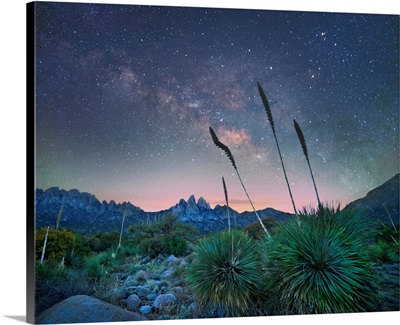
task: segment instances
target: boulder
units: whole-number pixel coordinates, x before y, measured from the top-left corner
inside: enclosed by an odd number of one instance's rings
[[[178,260],[178,258],[176,258],[173,254],[168,257],[167,258],[165,261],[168,263],[174,262]]]
[[[49,308],[36,318],[35,323],[40,324],[57,324],[74,323],[107,322],[134,321],[143,321],[148,319],[143,316],[120,308],[92,297],[84,295],[77,295],[66,299]]]
[[[141,312],[139,313],[147,314],[151,312],[151,306],[149,306],[145,305],[147,306],[142,306],[139,311]]]
[[[137,309],[140,306],[141,302],[140,298],[135,294],[131,294],[126,300],[126,304],[127,308],[129,311],[133,311]]]
[[[153,306],[154,308],[158,309],[162,309],[164,308],[172,305],[175,304],[175,303],[177,299],[174,294],[162,294],[157,297],[158,298],[154,301]]]
[[[150,287],[147,285],[143,285],[145,286],[137,286],[135,290],[136,294],[140,297],[142,298],[147,296],[147,295],[151,293]]]
[[[114,288],[116,289],[112,289],[106,292],[105,297],[110,300],[113,301],[117,301],[121,299],[125,299],[129,296],[129,292],[126,289],[122,288]]]
[[[173,269],[172,267],[162,273],[161,277],[163,278],[161,279],[171,279],[173,276]]]

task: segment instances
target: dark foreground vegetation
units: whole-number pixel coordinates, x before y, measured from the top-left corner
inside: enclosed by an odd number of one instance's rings
[[[172,215],[167,215],[161,221],[150,224],[136,224],[131,227],[131,234],[122,237],[122,246],[117,250],[119,232],[90,235],[74,233],[65,229],[57,230],[50,228],[44,260],[40,263],[46,228],[37,230],[36,299],[36,314],[71,296],[86,294],[123,308],[141,313],[149,319],[172,319],[189,318],[351,312],[399,310],[398,290],[399,230],[392,227],[375,224],[359,211],[344,211],[325,209],[301,214],[299,218],[279,224],[268,218],[262,220],[272,237],[267,237],[258,222],[241,230],[236,229],[200,236],[194,228],[180,222]],[[155,304],[157,297],[169,295],[174,298],[160,309]],[[136,302],[132,305],[132,295]]]

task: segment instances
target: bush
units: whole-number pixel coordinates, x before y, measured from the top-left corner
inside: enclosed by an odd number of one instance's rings
[[[261,255],[257,247],[257,243],[244,232],[237,230],[230,232],[221,232],[204,239],[195,247],[195,251],[197,258],[188,269],[187,280],[188,285],[193,289],[199,300],[214,309],[210,313],[216,313],[218,317],[229,316],[242,316],[251,314],[252,302],[255,301],[262,295],[263,279],[261,260]]]
[[[259,222],[258,221],[250,224],[246,225],[241,229],[246,232],[252,237],[255,239],[260,239],[265,237],[265,233],[261,226]],[[277,225],[277,223],[276,219],[272,216],[264,218],[263,217],[262,221],[267,230],[271,232]]]
[[[368,261],[367,250],[367,241],[373,236],[371,223],[366,215],[359,211],[334,211],[326,209],[306,215],[301,215],[299,221],[292,220],[278,228],[273,240],[267,241],[265,246],[267,254],[268,270],[270,274],[268,281],[268,286],[272,293],[278,297],[286,312],[298,314],[319,313],[349,313],[373,310],[375,301],[377,297],[371,285],[374,281],[372,264]]]
[[[182,237],[177,236],[173,236],[165,239],[164,243],[165,245],[165,253],[169,255],[173,254],[177,256],[183,256],[187,253],[188,247],[187,240],[186,240]]]
[[[106,271],[104,267],[101,262],[101,258],[98,254],[90,257],[89,256],[86,260],[84,270],[85,276],[89,279],[87,280],[99,281],[102,277],[106,275]]]
[[[133,235],[132,244],[137,247],[139,253],[143,255],[148,255],[153,258],[161,254],[173,254],[177,256],[184,256],[187,252],[188,247],[187,242],[192,240],[198,236],[198,230],[192,226],[178,221],[178,217],[168,212],[162,219],[161,221],[150,224],[134,224],[129,229]]]
[[[94,293],[93,288],[82,275],[82,272],[66,267],[61,267],[60,264],[53,261],[45,261],[45,263],[36,265],[35,284],[35,314],[38,315],[48,308],[61,301],[75,295],[91,295]]]
[[[378,242],[370,247],[369,252],[370,259],[374,262],[380,264],[384,264],[399,263],[399,245],[395,243],[389,243],[385,241],[381,240],[378,241]]]
[[[59,230],[50,227],[49,229],[46,246],[44,260],[47,260],[59,262],[68,255],[70,255],[75,246],[75,236],[72,232],[65,229]],[[36,260],[40,260],[42,254],[47,228],[43,227],[36,231]]]
[[[117,231],[112,231],[114,232],[102,233],[96,234],[89,239],[88,240],[88,244],[93,252],[102,252],[112,248],[113,247],[117,247],[119,240],[120,233]]]

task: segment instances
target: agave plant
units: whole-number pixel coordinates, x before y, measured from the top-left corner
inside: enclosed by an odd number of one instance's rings
[[[278,229],[274,237],[274,242],[268,241],[265,248],[268,253],[269,271],[269,289],[278,297],[288,313],[302,314],[315,313],[348,313],[374,310],[377,297],[372,286],[374,282],[374,270],[368,258],[367,239],[371,237],[373,228],[363,212],[350,210],[333,212],[325,208],[322,215],[320,212],[300,216],[301,226],[293,219]]]
[[[266,111],[269,122],[271,126],[272,130],[275,140],[279,155],[283,171],[285,179],[287,184],[288,190],[291,200],[295,214],[297,215],[297,211],[293,197],[290,187],[286,172],[285,166],[284,165],[282,156],[277,138],[276,134],[274,121],[273,119],[271,110],[266,96],[260,84],[257,82],[259,93]]]
[[[262,296],[263,278],[260,250],[255,249],[256,242],[245,233],[239,230],[233,230],[230,232],[224,232],[218,233],[204,239],[195,247],[195,251],[197,258],[188,269],[187,280],[188,285],[193,288],[196,295],[200,302],[213,309],[214,313],[221,317],[226,316],[240,316],[249,315],[252,305],[258,298]]]
[[[247,197],[260,224],[264,231],[270,239],[270,237],[268,230],[265,227],[253,204],[247,191],[241,178],[238,170],[233,156],[230,150],[226,145],[219,141],[219,140],[214,130],[210,127],[209,130],[214,143],[217,147],[223,150],[226,154],[231,162],[231,163],[235,170],[241,184]]]
[[[309,159],[307,146],[306,143],[305,138],[301,129],[298,123],[294,119],[294,126],[304,153],[308,165],[316,194],[318,203],[318,207],[321,208],[323,207],[320,200],[315,182]]]

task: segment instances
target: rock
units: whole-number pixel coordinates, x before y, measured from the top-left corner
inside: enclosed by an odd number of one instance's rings
[[[165,261],[168,263],[174,262],[178,260],[178,258],[176,258],[173,254],[169,256]]]
[[[201,196],[198,200],[197,204],[200,210],[211,210],[209,203],[207,203],[205,199],[202,197]]]
[[[174,294],[162,294],[157,297],[158,298],[154,301],[153,306],[154,308],[158,309],[162,309],[168,306],[174,305],[177,299]]]
[[[57,324],[76,323],[109,322],[134,321],[139,321],[148,320],[144,316],[120,308],[92,297],[84,295],[77,295],[69,298],[58,303],[45,311],[36,318],[35,322],[39,324]]]
[[[194,215],[199,213],[199,208],[196,203],[194,195],[191,195],[187,203],[186,212],[187,214]]]
[[[138,281],[146,281],[146,271],[142,270],[139,270],[135,275],[135,279]]]
[[[150,301],[154,301],[156,300],[158,295],[155,293],[151,293],[147,295],[146,298],[146,299]]]
[[[121,299],[125,299],[129,296],[129,292],[124,288],[115,288],[117,289],[112,289],[106,292],[105,297],[106,298],[112,301],[117,301]]]
[[[136,276],[131,276],[133,275],[129,276],[128,276],[125,281],[124,284],[127,287],[132,286],[136,286],[138,283],[137,279],[136,281]]]
[[[126,300],[126,304],[127,308],[129,311],[133,311],[137,309],[140,306],[141,302],[140,298],[135,294],[131,294]]]
[[[163,272],[164,273],[160,276],[164,279],[168,279],[172,278],[173,274],[173,269],[171,268],[167,270]]]
[[[127,278],[126,274],[122,273],[113,273],[112,275],[111,273],[111,278],[117,280],[123,280]]]
[[[140,262],[140,264],[146,264],[150,262],[151,261],[151,257],[149,256],[145,256],[147,257],[142,258]]]
[[[135,290],[136,294],[141,298],[145,297],[149,294],[151,293],[150,287],[146,285],[144,286],[137,286]]]
[[[173,292],[177,295],[183,294],[184,290],[181,286],[177,286],[173,288]]]
[[[142,306],[139,311],[141,312],[139,313],[147,314],[151,312],[151,306],[149,306],[145,305],[147,306]]]

